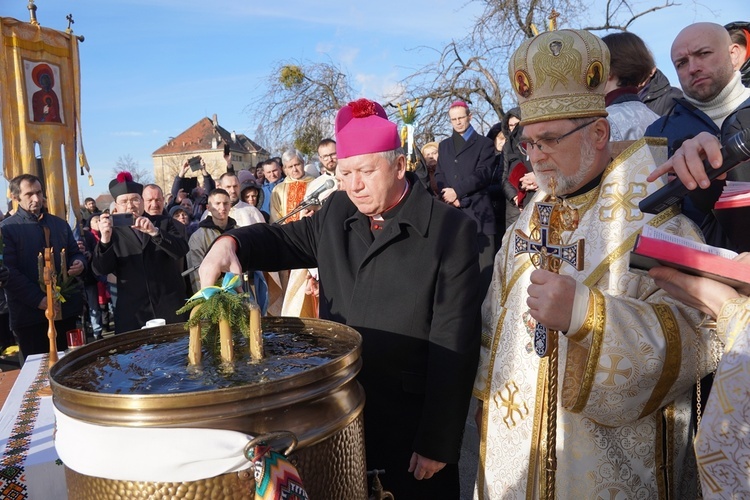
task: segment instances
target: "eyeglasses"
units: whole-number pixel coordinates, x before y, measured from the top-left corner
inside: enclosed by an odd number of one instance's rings
[[[123,207],[127,207],[128,205],[135,206],[139,206],[141,203],[142,199],[138,196],[133,196],[135,197],[131,197],[117,201],[116,204]]]
[[[593,120],[575,128],[568,132],[556,138],[546,138],[533,141],[526,140],[519,143],[518,147],[521,152],[527,156],[529,156],[534,147],[538,148],[540,152],[543,152],[548,154],[553,153],[556,145],[560,143],[560,141],[578,131],[594,123],[597,120]]]
[[[337,154],[335,152],[333,153],[321,156],[320,157],[321,160],[331,160],[337,158]]]

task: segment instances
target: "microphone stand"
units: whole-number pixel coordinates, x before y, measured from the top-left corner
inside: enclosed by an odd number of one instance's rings
[[[289,213],[285,216],[281,218],[274,222],[274,224],[278,224],[280,225],[285,223],[287,219],[288,219],[301,211],[306,209],[312,206],[317,206],[321,205],[320,200],[316,197],[311,197],[311,198],[303,200]]]

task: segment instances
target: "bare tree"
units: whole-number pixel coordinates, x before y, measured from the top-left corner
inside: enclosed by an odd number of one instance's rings
[[[148,184],[154,182],[153,172],[144,167],[140,167],[139,163],[128,154],[120,157],[116,162],[116,166],[113,170],[113,177],[115,177],[119,172],[126,171],[130,173],[134,181],[143,184]]]
[[[440,51],[426,46],[416,50],[432,51],[437,56],[434,61],[418,69],[402,82],[409,91],[409,98],[418,98],[422,104],[418,116],[418,143],[441,138],[450,132],[446,111],[453,100],[460,99],[468,102],[474,116],[475,126],[484,132],[493,124],[501,120],[507,108],[515,105],[515,97],[510,86],[507,70],[510,57],[523,40],[547,29],[554,23],[564,27],[581,27],[590,31],[625,30],[638,18],[652,12],[677,5],[673,0],[657,0],[646,7],[631,0],[607,0],[603,12],[590,12],[584,0],[479,0],[484,6],[484,11],[477,19],[472,32],[462,39],[452,41]],[[601,22],[590,23],[599,18]]]
[[[281,62],[274,66],[266,79],[260,84],[267,89],[264,94],[247,107],[251,116],[258,121],[264,132],[266,140],[269,144],[295,144],[301,140],[304,145],[309,138],[311,131],[318,131],[324,136],[331,136],[336,112],[351,99],[354,93],[348,76],[343,69],[332,62]]]

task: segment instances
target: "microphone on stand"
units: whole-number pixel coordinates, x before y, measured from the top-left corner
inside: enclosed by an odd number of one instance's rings
[[[708,160],[704,160],[704,166],[708,177],[711,181],[740,164],[750,159],[750,129],[744,129],[729,138],[722,146],[722,166],[716,169],[711,166]],[[645,213],[657,214],[682,200],[690,192],[678,178],[671,181],[644,199],[639,204],[640,210]]]
[[[308,195],[302,200],[301,204],[310,203],[317,200],[320,195],[326,190],[331,189],[335,186],[335,181],[332,179],[328,179],[325,183],[320,186]],[[314,204],[320,204],[318,203],[311,203]]]

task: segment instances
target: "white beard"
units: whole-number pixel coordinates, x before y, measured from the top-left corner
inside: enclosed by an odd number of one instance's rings
[[[561,176],[558,169],[552,162],[537,162],[532,164],[535,173],[537,185],[544,191],[551,194],[550,180],[555,178],[555,195],[563,195],[573,193],[582,186],[584,181],[588,178],[591,171],[595,156],[595,150],[589,139],[583,139],[580,150],[580,166],[577,172],[570,176]],[[539,172],[540,168],[548,171],[543,173]]]

